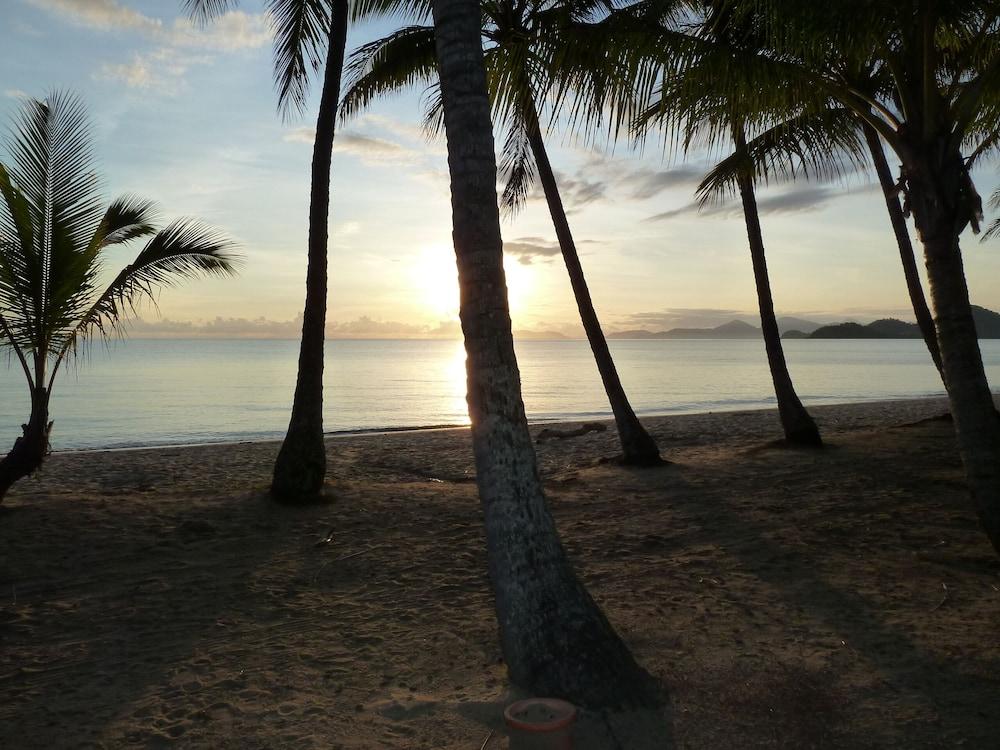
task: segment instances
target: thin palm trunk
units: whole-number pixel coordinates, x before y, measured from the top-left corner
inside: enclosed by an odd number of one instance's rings
[[[345,52],[348,17],[347,0],[334,0],[327,59],[317,121],[312,161],[306,292],[296,386],[288,431],[275,463],[271,491],[274,498],[284,502],[309,502],[321,493],[325,476],[326,462],[323,426],[323,384],[325,329],[327,304],[328,226],[332,153]]]
[[[632,465],[649,466],[663,463],[656,443],[640,422],[630,404],[619,377],[591,297],[561,198],[555,176],[548,158],[536,110],[529,101],[525,115],[528,121],[528,137],[540,179],[583,325],[614,415],[623,453],[623,462]]]
[[[897,242],[911,304],[920,330],[931,357],[942,378],[944,377],[939,346],[933,318],[926,301],[905,217],[897,195],[897,188],[877,132],[869,124],[863,123],[863,129],[885,200],[890,220]]]
[[[512,681],[536,694],[562,696],[582,705],[597,706],[649,701],[651,684],[572,570],[561,544],[542,489],[521,396],[508,307],[496,193],[496,166],[480,32],[480,8],[476,0],[433,0],[433,14],[451,181],[453,231],[460,285],[460,314],[467,356],[468,400],[479,491],[484,513],[489,568],[500,629],[501,643]]]
[[[971,307],[958,237],[967,222],[968,211],[962,204],[972,187],[960,154],[952,153],[935,143],[903,167],[908,193],[919,237],[923,246],[930,293],[949,402],[969,487],[979,518],[995,550],[1000,554],[1000,424],[984,369]]]
[[[22,435],[16,439],[11,451],[0,461],[0,503],[10,487],[19,480],[30,475],[40,468],[49,450],[49,436],[52,424],[49,420],[49,392],[44,388],[34,388],[32,392],[30,417],[27,424],[22,425]]]
[[[783,352],[778,324],[775,316],[753,179],[750,175],[743,175],[737,180],[742,201],[756,287],[763,336],[768,363],[774,386],[779,414],[786,440],[791,444],[806,446],[821,446],[822,442],[817,426],[801,402],[794,388]],[[746,143],[743,128],[738,126],[733,128],[737,151],[745,153]]]

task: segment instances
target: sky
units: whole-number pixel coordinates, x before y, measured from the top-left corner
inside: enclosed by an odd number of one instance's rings
[[[68,89],[80,95],[89,109],[108,197],[130,192],[156,200],[164,220],[193,215],[227,232],[238,242],[243,260],[238,278],[197,281],[163,291],[155,307],[145,306],[132,331],[137,336],[297,337],[303,305],[311,143],[318,91],[302,115],[284,118],[278,113],[272,81],[271,34],[260,0],[249,0],[208,26],[195,26],[181,13],[181,0],[0,0],[0,120],[8,124],[25,95],[41,98],[52,89]],[[756,297],[742,215],[736,203],[697,211],[692,194],[712,155],[698,152],[686,161],[651,140],[641,151],[621,142],[606,150],[575,134],[552,130],[547,142],[597,310],[607,331],[717,325],[732,319],[756,320]],[[445,141],[428,138],[421,129],[420,89],[381,102],[338,130],[333,164],[328,335],[340,337],[449,337],[458,335],[456,274],[451,239]],[[847,183],[770,185],[758,194],[777,313],[825,322],[893,317],[913,319],[881,193],[867,175],[856,175]],[[582,336],[570,287],[541,192],[536,189],[524,210],[502,226],[514,329]],[[983,244],[967,230],[962,243],[973,304],[1000,310],[1000,240]],[[349,49],[393,30],[393,21],[357,25],[349,34]],[[997,187],[997,163],[974,175],[985,200]],[[140,249],[133,246],[108,255],[109,276]]]

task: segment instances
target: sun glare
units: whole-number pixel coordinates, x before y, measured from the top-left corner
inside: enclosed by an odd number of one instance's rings
[[[434,245],[422,249],[415,260],[412,275],[416,293],[416,298],[421,300],[425,307],[438,319],[452,319],[457,317],[459,308],[459,291],[454,253],[451,248],[443,245]]]
[[[438,319],[457,319],[459,307],[459,291],[454,253],[450,246],[434,245],[423,248],[414,260],[412,278],[416,293],[415,297]],[[526,313],[530,305],[530,297],[535,283],[531,268],[505,255],[504,265],[511,314],[515,317]]]

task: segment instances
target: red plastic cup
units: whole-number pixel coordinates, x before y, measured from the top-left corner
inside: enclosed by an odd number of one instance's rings
[[[505,709],[504,716],[506,723],[510,730],[510,750],[572,750],[571,730],[577,714],[575,706],[563,700],[546,698],[530,698],[513,703]]]

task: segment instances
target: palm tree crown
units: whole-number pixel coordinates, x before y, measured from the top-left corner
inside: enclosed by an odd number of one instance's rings
[[[9,159],[0,165],[0,346],[10,347],[21,366],[31,393],[32,413],[23,435],[0,464],[0,500],[11,484],[39,467],[48,449],[48,401],[59,366],[89,337],[119,334],[142,298],[154,299],[159,289],[199,275],[230,275],[234,273],[233,245],[224,235],[190,219],[177,220],[156,232],[154,204],[134,196],[121,196],[105,206],[102,200],[86,114],[79,100],[69,94],[55,93],[42,100],[26,99],[8,146]],[[106,288],[101,285],[106,250],[142,238],[149,238],[133,262],[120,271]]]

